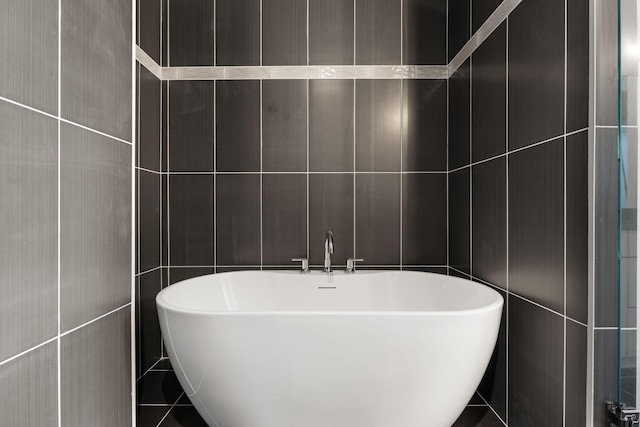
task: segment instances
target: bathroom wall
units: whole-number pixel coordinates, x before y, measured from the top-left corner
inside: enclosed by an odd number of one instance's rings
[[[587,421],[588,238],[589,142],[589,3],[584,1],[525,0],[449,79],[449,263],[452,274],[486,283],[501,291],[506,301],[501,330],[493,360],[478,391],[506,424],[516,426],[584,426]],[[450,2],[449,29],[449,47],[462,46],[488,13],[486,2],[473,1],[469,10],[469,3]]]
[[[0,185],[0,335],[0,426],[88,426],[97,422],[121,426],[131,425],[131,244],[132,68],[131,2],[122,0],[39,2],[29,0],[1,0],[0,11]]]

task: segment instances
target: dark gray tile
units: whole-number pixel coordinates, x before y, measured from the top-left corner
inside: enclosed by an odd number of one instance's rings
[[[596,132],[595,157],[595,186],[595,240],[594,244],[595,260],[595,327],[601,327],[608,326],[617,327],[618,297],[617,284],[619,275],[617,260],[618,244],[617,240],[618,230],[618,133],[617,129],[606,129],[598,128]]]
[[[400,213],[401,209],[400,200],[401,189],[400,184],[400,174],[358,174],[356,178],[356,235],[355,252],[358,258],[364,258],[365,265],[398,265],[400,261]]]
[[[160,171],[161,125],[161,82],[150,72],[144,66],[139,66],[139,85],[138,124],[138,155],[136,164],[143,168],[155,171]]]
[[[586,324],[588,320],[588,245],[588,214],[589,182],[588,159],[589,155],[588,134],[586,131],[567,137],[566,142],[566,277],[566,307],[568,316]]]
[[[505,302],[503,308],[499,333],[492,357],[486,370],[483,378],[477,390],[502,419],[506,420],[507,414],[507,293],[497,290],[504,299]]]
[[[595,16],[595,48],[598,53],[594,59],[595,63],[595,74],[597,78],[595,82],[596,116],[596,125],[604,125],[617,126],[618,120],[618,3],[606,0],[594,0]]]
[[[146,404],[169,405],[167,409],[177,401],[183,391],[178,379],[173,371],[150,371],[136,382],[137,392],[137,400],[138,404]]]
[[[166,173],[169,169],[168,148],[169,133],[168,130],[168,121],[169,117],[168,113],[169,97],[169,81],[161,81],[161,133],[160,137],[161,139],[160,143],[161,157],[161,171]]]
[[[329,172],[344,171],[354,171],[354,80],[309,80],[309,171],[325,171]]]
[[[588,349],[587,340],[587,328],[571,321],[567,320],[566,325],[566,387],[565,392],[566,398],[565,409],[566,413],[565,418],[567,427],[581,427],[586,425],[586,418],[587,410],[586,406],[587,386],[587,371],[588,367],[587,360]]]
[[[92,1],[62,0],[61,88],[61,117],[127,141],[131,141],[132,112],[131,97],[131,60],[132,56],[131,3],[126,0],[100,0]]]
[[[486,159],[504,153],[506,149],[506,85],[507,75],[506,52],[506,23],[502,23],[483,43],[474,53],[472,57],[472,96],[472,158],[474,162]]]
[[[164,24],[168,22],[168,6],[169,0],[161,0],[161,14],[162,18],[161,31],[161,38],[162,36],[161,45],[162,49],[161,54],[161,62],[158,63],[164,67],[169,66],[168,62],[169,54],[168,25]]]
[[[136,409],[137,411],[136,417],[137,421],[137,425],[140,427],[157,427],[159,423],[165,416],[169,411],[171,407],[165,406],[142,406],[138,405]]]
[[[565,52],[563,43],[557,43],[565,37],[564,3],[556,0],[542,0],[531,2],[524,2],[509,15],[509,40],[508,44],[509,58],[508,108],[509,112],[509,148],[514,149],[559,136],[564,133],[564,94]]]
[[[602,330],[596,329],[594,332],[594,383],[593,388],[594,392],[593,399],[593,426],[606,425],[607,415],[604,401],[617,401],[618,391],[618,386],[617,382],[618,374],[618,330],[614,329]]]
[[[471,406],[467,407],[453,425],[453,427],[502,427],[505,425],[496,416],[488,406],[484,405],[485,406]]]
[[[509,290],[558,312],[564,312],[564,202],[563,139],[559,139],[509,155],[509,187],[508,192],[509,216],[508,220],[509,226]]]
[[[34,350],[0,366],[0,418],[0,424],[4,426],[58,426],[57,350],[57,345],[55,341]]]
[[[30,348],[55,335],[57,330],[57,230],[57,120],[2,101],[0,105],[0,165],[0,200],[0,233],[3,243],[0,247],[0,298],[3,302],[0,314],[0,361]]]
[[[472,0],[472,33],[475,33],[486,20],[495,10],[502,2],[502,0]]]
[[[214,103],[215,83],[211,81],[170,81],[169,86],[169,123],[170,129],[168,142],[169,160],[169,171],[174,172],[205,172],[214,170],[214,124],[215,116]]]
[[[402,204],[402,265],[446,265],[447,261],[447,177],[445,173],[440,174],[403,174],[402,179],[402,189],[403,193]]]
[[[471,221],[470,210],[470,168],[466,168],[449,174],[449,183],[448,185],[449,191],[449,265],[458,270],[465,273],[470,274],[471,251],[470,244],[470,225]]]
[[[448,275],[448,270],[446,266],[438,267],[433,267],[411,266],[403,266],[403,270],[410,271],[414,271],[431,273],[444,275]]]
[[[221,66],[246,65],[260,65],[260,54],[261,50],[260,35],[260,17],[261,13],[260,6],[260,0],[216,0],[216,65]]]
[[[402,19],[401,12],[402,7],[401,0],[356,0],[356,42],[355,53],[357,65],[393,65],[401,63],[401,52],[402,40],[401,23]]]
[[[62,337],[60,341],[61,383],[61,413],[62,425],[72,427],[83,427],[94,424],[96,420],[108,420],[114,425],[126,427],[131,425],[132,408],[131,403],[132,377],[130,337],[131,333],[131,321],[130,308],[127,306],[99,320]],[[90,387],[91,392],[87,392],[88,384],[99,385]]]
[[[562,317],[514,296],[509,296],[508,383],[509,400],[508,411],[508,420],[510,425],[527,426],[558,426],[563,424],[563,378],[564,356],[564,329]]]
[[[159,268],[148,273],[139,276],[139,298],[137,301],[139,308],[140,321],[139,328],[136,332],[139,343],[139,351],[140,365],[136,377],[141,375],[154,365],[162,356],[161,351],[161,335],[156,305],[155,298],[162,288],[162,273]]]
[[[179,406],[175,406],[158,427],[207,427],[207,424],[198,413],[194,406],[189,406],[183,407]]]
[[[169,245],[171,266],[212,266],[214,261],[214,175],[171,175],[169,181]]]
[[[215,18],[214,2],[207,0],[180,0],[170,2],[168,23],[170,40],[169,59],[170,66],[214,66],[214,52],[215,34],[214,30]]]
[[[129,302],[131,298],[131,178],[131,145],[65,123],[61,123],[60,138],[61,187],[60,194],[60,243],[61,287],[60,291],[61,329],[65,331],[82,324]]]
[[[402,148],[403,152],[402,165],[403,171],[447,171],[447,80],[404,80],[403,85],[403,133]]]
[[[257,271],[261,270],[261,268],[252,266],[252,267],[243,266],[231,267],[226,266],[224,267],[216,267],[215,272],[216,274],[221,273],[229,272],[244,271]],[[281,269],[280,267],[277,267],[276,270]],[[269,268],[265,268],[266,271]]]
[[[302,2],[298,0],[262,0],[262,55],[263,65],[307,65],[307,2]]]
[[[7,98],[51,114],[57,114],[58,96],[57,90],[58,74],[58,2],[25,1],[5,1],[0,4],[0,77],[0,95]]]
[[[471,12],[470,8],[471,4],[469,0],[453,0],[447,2],[448,8],[448,57],[449,61],[454,57],[470,38],[470,28]]]
[[[163,358],[158,361],[158,363],[153,366],[153,370],[173,370],[173,368],[171,364],[170,359],[166,358]]]
[[[168,174],[163,174],[161,178],[161,228],[161,266],[168,266],[169,236],[168,227],[169,223],[168,214]]]
[[[138,10],[138,45],[149,55],[153,58],[156,63],[161,64],[161,40],[162,14],[161,12],[162,2],[158,0],[140,0],[137,2]],[[180,5],[182,2],[178,2]]]
[[[456,270],[453,268],[448,268],[448,274],[449,276],[461,278],[469,280],[471,279],[469,275]]]
[[[346,259],[355,256],[354,251],[354,174],[314,174],[309,176],[309,255],[311,264],[323,265],[324,257],[324,241],[326,231],[332,231],[334,240],[334,252],[332,259],[332,265],[346,265]]]
[[[474,276],[507,290],[507,202],[506,157],[501,157],[472,167],[472,271]]]
[[[216,162],[217,171],[260,171],[260,116],[261,112],[260,97],[260,81],[217,81],[216,88]]]
[[[264,80],[263,85],[262,108],[262,165],[264,171],[286,172],[307,170],[307,80]]]
[[[449,120],[448,124],[449,148],[448,157],[449,169],[453,169],[470,164],[470,105],[471,101],[470,96],[471,92],[470,81],[470,60],[468,60],[449,78],[449,117],[455,117],[455,120]]]
[[[354,65],[354,54],[354,0],[309,0],[309,65]]]
[[[401,164],[401,119],[402,113],[401,94],[401,82],[397,80],[356,80],[356,112],[355,116],[356,132],[355,154],[356,158],[356,171],[399,172]]]
[[[567,132],[587,128],[589,120],[589,3],[579,0],[567,0],[567,85],[566,128]],[[604,54],[600,52],[597,56]]]
[[[292,258],[307,257],[307,176],[299,174],[278,175],[263,175],[262,198],[262,239],[263,265],[289,265]]]
[[[144,272],[157,267],[161,265],[161,175],[143,170],[136,170],[139,182],[138,189],[138,233],[136,237],[138,241],[139,253],[139,267],[138,272]]]
[[[447,32],[447,7],[446,2],[438,0],[403,0],[403,63],[414,65],[444,65],[448,63],[446,56]]]
[[[260,207],[260,175],[216,175],[216,231],[217,265],[260,265],[260,218],[261,214]]]
[[[201,276],[207,275],[214,274],[214,267],[169,267],[169,284],[172,285],[178,282],[189,279]]]

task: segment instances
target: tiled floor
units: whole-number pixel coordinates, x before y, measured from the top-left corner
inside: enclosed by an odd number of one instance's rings
[[[137,382],[138,392],[138,427],[207,427],[207,425],[197,412],[183,391],[172,369],[168,359],[162,359]],[[479,396],[475,395],[463,413],[452,427],[504,427],[504,425]]]

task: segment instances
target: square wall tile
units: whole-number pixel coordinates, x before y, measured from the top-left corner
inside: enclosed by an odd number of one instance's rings
[[[140,167],[154,171],[160,171],[161,145],[161,81],[159,80],[143,66],[139,64],[138,97],[139,95],[138,114],[138,138],[137,145],[138,153],[136,165]]]
[[[261,41],[260,31],[261,27],[261,0],[216,0],[216,22],[215,26],[216,36],[216,66],[231,66],[236,65],[255,66],[260,65]]]
[[[0,425],[7,426],[58,426],[57,346],[56,342],[51,342],[0,366]]]
[[[307,176],[302,174],[289,174],[283,175],[271,174],[262,176],[263,183],[262,188],[262,239],[263,265],[290,265],[292,258],[307,257]]]
[[[401,25],[402,18],[401,13],[402,7],[401,0],[355,0],[356,28],[356,42],[355,53],[357,65],[393,65],[401,63],[402,30]]]
[[[440,0],[403,0],[403,63],[414,65],[444,65],[448,63],[446,56],[447,34],[447,3]]]
[[[63,118],[127,141],[131,141],[132,112],[131,97],[131,71],[132,45],[131,22],[131,2],[126,0],[62,0],[61,93],[61,113]]]
[[[571,132],[588,127],[589,119],[589,3],[581,0],[567,0],[567,92],[566,121],[567,132]],[[609,56],[608,52],[599,51],[596,61],[599,61],[601,56]]]
[[[180,175],[171,175],[169,179],[169,240],[170,266],[211,266],[214,262],[214,175]]]
[[[137,170],[138,182],[138,233],[136,237],[138,241],[139,253],[139,268],[138,272],[144,272],[157,267],[161,266],[161,175],[143,170]]]
[[[51,114],[57,115],[58,95],[57,85],[58,79],[58,2],[44,2],[32,0],[4,1],[0,4],[0,96],[4,97]]]
[[[397,80],[356,80],[356,110],[355,119],[356,131],[355,142],[356,171],[383,172],[400,172],[400,166],[402,126],[401,82]]]
[[[216,85],[216,167],[218,172],[247,171],[260,171],[260,156],[261,106],[260,101],[261,81],[218,81]]]
[[[309,256],[311,264],[324,265],[324,241],[326,232],[331,230],[334,240],[334,253],[331,260],[334,265],[346,265],[346,259],[356,256],[353,251],[354,245],[354,174],[311,174],[309,178]]]
[[[401,209],[400,198],[401,191],[400,182],[400,174],[357,174],[356,179],[356,234],[355,253],[358,258],[364,258],[364,265],[400,265],[400,213]]]
[[[471,4],[470,0],[453,0],[447,1],[448,11],[448,25],[447,29],[448,33],[448,43],[447,47],[448,51],[448,60],[451,61],[460,50],[467,42],[470,38]]]
[[[564,313],[564,148],[563,139],[558,139],[509,155],[509,187],[508,191],[509,217],[509,268],[509,290],[560,313]]]
[[[449,120],[448,125],[448,156],[449,170],[470,164],[471,160],[470,155],[470,139],[471,125],[470,121],[471,85],[471,75],[470,60],[467,60],[450,78],[448,82],[449,88],[449,117],[455,117],[457,120]]]
[[[307,171],[307,80],[264,80],[263,84],[262,105],[262,167],[264,171],[286,172]]]
[[[162,356],[161,335],[155,298],[158,293],[162,290],[162,284],[161,269],[157,269],[139,276],[139,298],[137,301],[139,312],[139,329],[136,331],[139,351],[137,353],[140,359],[140,365],[137,367],[136,378],[142,375],[158,361]]]
[[[26,350],[56,335],[57,329],[57,235],[57,120],[2,101],[0,105],[0,175],[0,199],[0,234],[4,243],[0,246],[0,299],[3,303],[0,313],[0,361]]]
[[[217,258],[216,265],[260,265],[261,259],[260,244],[261,240],[260,215],[260,175],[256,174],[249,175],[216,175],[216,238]]]
[[[443,173],[436,174],[402,174],[402,189],[403,193],[402,204],[402,265],[447,265],[447,176]]]
[[[309,0],[309,65],[353,65],[355,60],[354,55],[354,0]]]
[[[215,110],[214,106],[215,98],[215,81],[170,81],[169,86],[169,123],[170,129],[168,143],[169,159],[169,171],[174,172],[214,172],[214,136]]]
[[[470,197],[470,168],[465,168],[458,171],[450,173],[448,178],[449,204],[449,265],[454,268],[464,273],[470,274],[471,250],[470,243],[471,204]]]
[[[354,80],[309,80],[309,170],[316,172],[345,172],[354,171],[354,111],[355,105]]]
[[[472,268],[473,276],[507,290],[507,196],[506,163],[505,157],[501,157],[472,167]]]
[[[307,65],[307,2],[302,2],[298,0],[262,0],[262,57],[263,65]]]
[[[104,314],[129,302],[131,298],[131,163],[132,147],[120,141],[100,135],[67,123],[61,123],[61,160],[61,225],[60,257],[61,271],[61,329],[66,331]]]
[[[137,24],[138,38],[137,43],[143,50],[153,58],[156,63],[161,64],[161,53],[162,21],[163,23],[161,10],[162,2],[158,0],[137,0],[137,9],[138,19]]]
[[[168,22],[170,39],[169,58],[169,63],[171,67],[182,66],[214,66],[215,36],[214,28],[215,22],[215,2],[208,0],[180,0],[170,2]]]
[[[559,426],[563,424],[563,381],[564,359],[564,326],[562,317],[514,296],[509,296],[509,328],[508,351],[509,358],[508,387],[509,394],[508,417],[509,425],[550,426]]]
[[[447,171],[447,80],[404,80],[402,84],[403,94],[402,100],[403,110],[402,171]]]
[[[131,426],[131,391],[132,387],[131,380],[132,375],[130,338],[131,334],[131,308],[127,306],[93,323],[62,337],[60,344],[61,370],[61,413],[62,425],[70,427],[83,427],[94,424],[96,420],[108,420],[115,425],[124,427]],[[87,393],[88,384],[93,385]]]

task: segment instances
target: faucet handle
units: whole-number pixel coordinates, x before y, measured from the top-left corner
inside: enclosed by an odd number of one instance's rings
[[[303,273],[309,273],[309,262],[307,258],[292,258],[292,262],[301,262],[301,268],[300,272]]]
[[[356,262],[362,262],[365,260],[361,258],[348,258],[347,261],[346,272],[349,273],[355,273],[356,269]]]

